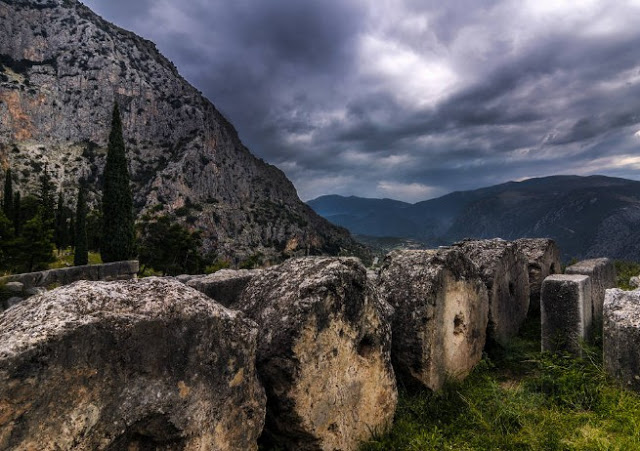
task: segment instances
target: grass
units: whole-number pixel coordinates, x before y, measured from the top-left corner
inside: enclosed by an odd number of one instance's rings
[[[585,347],[585,357],[581,359],[540,353],[539,318],[531,318],[525,325],[521,334],[507,349],[493,351],[490,356],[486,356],[465,381],[447,384],[444,389],[436,393],[426,391],[412,392],[402,388],[394,425],[389,433],[375,436],[373,440],[363,445],[362,450],[618,450],[640,450],[640,396],[622,389],[607,378],[602,366],[601,349]]]
[[[626,261],[619,261],[615,261],[617,277],[617,283],[620,288],[628,290],[632,288],[629,284],[629,281],[631,277],[640,275],[640,263],[636,262]]]
[[[54,253],[56,260],[49,265],[49,269],[56,269],[74,266],[74,254],[72,248],[68,248],[58,252]],[[102,260],[100,254],[97,252],[89,252],[88,259],[90,264],[101,264]]]

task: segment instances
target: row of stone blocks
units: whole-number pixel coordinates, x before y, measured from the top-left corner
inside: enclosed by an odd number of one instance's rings
[[[541,341],[542,351],[559,352],[565,351],[577,355],[581,355],[585,343],[592,341],[602,328],[603,320],[603,307],[605,299],[605,291],[616,286],[616,272],[612,261],[604,258],[581,261],[566,268],[565,274],[552,275],[546,278],[542,284],[541,301]]]
[[[539,240],[537,257],[525,257],[516,243],[492,240],[463,242],[449,248],[430,251],[392,252],[373,278],[355,258],[310,258],[293,260],[257,273],[222,271],[208,277],[172,279],[149,278],[134,282],[79,282],[28,299],[0,315],[0,448],[38,449],[116,449],[157,445],[158,449],[255,449],[258,435],[292,449],[355,450],[359,442],[390,426],[397,402],[396,376],[407,383],[439,389],[447,378],[462,379],[480,359],[488,336],[501,343],[515,334],[526,315],[530,300],[531,279],[531,261],[536,260],[538,275],[550,271],[552,265],[543,257],[554,244],[548,240]]]

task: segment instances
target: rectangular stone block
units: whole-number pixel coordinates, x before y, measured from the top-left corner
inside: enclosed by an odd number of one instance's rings
[[[609,289],[605,291],[603,337],[604,366],[607,373],[626,387],[636,391],[640,393],[640,291],[625,291],[618,289]]]
[[[541,327],[542,351],[558,352],[567,351],[577,355],[581,355],[581,342],[588,339],[592,330],[592,301],[591,297],[592,291],[590,277],[583,275],[553,275],[546,278],[542,283],[541,296]]]
[[[589,276],[591,280],[593,311],[594,322],[601,323],[603,315],[603,306],[605,295],[605,289],[616,288],[616,271],[613,261],[607,258],[600,258],[581,261],[566,268],[565,274],[580,274]]]

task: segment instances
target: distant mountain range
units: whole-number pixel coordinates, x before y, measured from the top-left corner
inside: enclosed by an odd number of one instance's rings
[[[516,239],[522,237],[549,237],[556,240],[561,249],[564,260],[601,256],[640,261],[640,182],[603,176],[552,176],[502,184],[471,191],[455,192],[438,198],[412,204],[389,199],[372,199],[334,195],[324,196],[307,202],[317,213],[334,223],[350,230],[353,234],[366,236],[364,240],[371,246],[372,237],[395,237],[418,240],[428,247],[447,244],[465,238],[493,238]]]

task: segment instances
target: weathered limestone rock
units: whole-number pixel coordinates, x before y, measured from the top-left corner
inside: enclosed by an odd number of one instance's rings
[[[636,289],[640,288],[640,276],[633,276],[635,277],[631,277],[629,281],[629,285],[633,288]]]
[[[255,449],[264,420],[266,398],[255,372],[256,325],[238,312],[228,310],[181,283],[154,278],[139,281],[117,282],[79,282],[28,299],[0,315],[0,449],[76,450],[129,449],[240,450]]]
[[[4,290],[10,293],[22,293],[24,289],[24,284],[23,284],[19,282],[9,282],[4,285]]]
[[[397,389],[390,357],[391,344],[390,307],[381,301],[366,276],[366,270],[358,260],[347,258],[301,258],[267,269],[254,278],[242,293],[237,306],[259,324],[258,357],[258,370],[267,393],[268,403],[265,438],[274,440],[292,450],[355,450],[360,442],[369,438],[373,431],[383,431],[391,424],[397,402]]]
[[[433,390],[441,388],[447,378],[463,379],[480,360],[485,346],[489,304],[487,290],[480,276],[478,268],[460,251],[455,249],[419,250],[394,251],[385,258],[381,269],[378,288],[381,295],[395,310],[392,329],[392,357],[396,374],[409,384],[419,383]]]
[[[195,275],[183,274],[181,275],[175,276],[175,279],[182,283],[186,283],[185,284],[189,281],[196,278],[202,277],[206,276],[204,274],[202,275]]]
[[[605,295],[605,290],[616,287],[617,282],[616,277],[616,271],[613,261],[607,258],[600,258],[581,261],[566,268],[565,274],[581,274],[590,276],[591,282],[593,309],[593,317],[595,322],[601,323],[603,316],[603,306]]]
[[[552,275],[543,280],[541,298],[541,326],[542,350],[551,352],[568,351],[578,355],[581,355],[581,341],[588,340],[592,331],[592,292],[590,276],[582,275]]]
[[[208,275],[191,279],[187,283],[188,286],[194,288],[227,307],[232,307],[236,302],[242,292],[248,284],[262,270],[236,270],[224,269]]]
[[[6,307],[7,309],[23,301],[23,298],[21,297],[15,296],[6,300]]]
[[[636,391],[640,392],[640,291],[625,291],[618,289],[608,289],[605,294],[604,311],[603,336],[604,365],[607,372],[625,386]]]
[[[541,286],[543,281],[546,277],[557,273],[561,273],[561,267],[560,252],[554,240],[545,238],[524,238],[515,241],[519,250],[524,254],[528,261],[528,268],[530,295],[530,302],[529,311],[533,313],[540,313],[540,302]]]
[[[515,243],[499,239],[489,240],[466,240],[456,243],[453,247],[460,249],[479,267],[482,279],[487,287],[489,295],[489,315],[488,338],[502,345],[506,344],[511,338],[517,334],[527,315],[530,301],[528,270],[528,263],[527,259]]]

